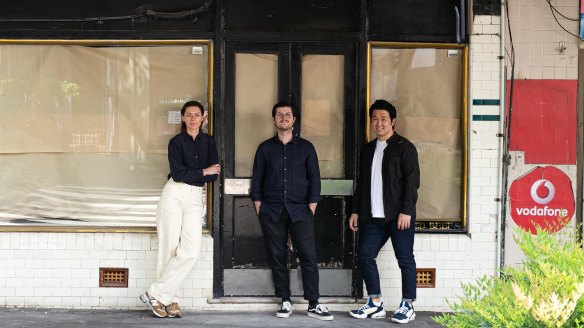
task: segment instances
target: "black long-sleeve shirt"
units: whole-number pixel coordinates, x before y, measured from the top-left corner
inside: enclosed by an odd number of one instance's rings
[[[211,182],[217,179],[218,175],[203,175],[203,169],[218,163],[218,158],[216,145],[214,139],[210,136],[200,131],[194,140],[187,132],[181,132],[170,140],[168,146],[168,156],[170,171],[168,178],[172,177],[175,182],[182,182],[190,185],[199,186],[203,186],[207,182]]]
[[[321,200],[320,189],[320,173],[317,155],[314,146],[307,140],[295,136],[285,146],[276,135],[260,144],[255,155],[250,196],[253,201],[261,201],[260,212],[265,214],[274,220],[278,219],[284,208],[288,211],[292,221],[297,222],[312,215],[308,203],[316,203]]]
[[[417,190],[420,184],[420,173],[417,150],[411,142],[395,132],[387,141],[387,146],[384,151],[382,162],[383,202],[386,222],[397,219],[400,213],[416,216]],[[360,155],[359,174],[355,190],[353,195],[352,212],[358,214],[360,222],[366,223],[372,220],[371,207],[371,170],[377,139],[363,145]]]

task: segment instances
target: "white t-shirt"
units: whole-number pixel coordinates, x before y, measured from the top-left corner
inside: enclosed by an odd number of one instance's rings
[[[383,153],[387,145],[387,141],[381,141],[377,140],[376,146],[371,169],[371,211],[372,217],[377,218],[385,218],[384,208],[383,203],[383,192],[382,167]]]

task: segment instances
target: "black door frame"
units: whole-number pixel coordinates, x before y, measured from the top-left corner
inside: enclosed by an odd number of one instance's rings
[[[280,42],[223,41],[220,58],[222,65],[221,69],[223,73],[219,82],[222,86],[221,98],[222,104],[214,107],[221,107],[222,114],[217,126],[222,126],[218,143],[224,159],[234,159],[234,143],[233,132],[235,128],[234,115],[234,98],[225,90],[234,90],[235,76],[235,53],[271,53],[278,54],[279,59],[278,70],[278,99],[288,101],[300,109],[301,91],[301,59],[303,55],[316,54],[341,54],[345,56],[345,76],[344,87],[345,91],[344,130],[345,174],[344,179],[353,180],[355,176],[355,161],[357,154],[356,146],[360,142],[359,124],[361,117],[358,110],[358,72],[357,52],[360,48],[358,42],[351,41],[333,42],[304,42],[287,40]],[[214,226],[214,289],[213,294],[215,298],[224,297],[223,278],[224,261],[233,257],[233,247],[227,246],[233,232],[233,224],[224,218],[233,218],[233,197],[226,197],[222,183],[220,204],[216,209],[219,214]],[[362,286],[355,265],[354,235],[349,229],[345,229],[343,240],[351,242],[351,247],[346,246],[345,260],[351,263],[353,271],[352,296],[361,298],[362,292]],[[225,160],[222,164],[224,168],[221,182],[228,178],[234,178],[234,160]],[[344,197],[347,204],[344,220],[348,220],[350,213],[350,197]],[[300,130],[300,116],[297,122],[296,132]]]

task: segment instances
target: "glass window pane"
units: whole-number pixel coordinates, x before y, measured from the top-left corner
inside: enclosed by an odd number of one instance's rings
[[[272,106],[277,102],[278,74],[278,56],[274,54],[254,54],[238,53],[235,57],[236,72],[235,93],[235,177],[251,177],[254,157],[258,145],[263,141],[275,135],[274,122],[271,115]]]
[[[394,104],[397,110],[397,118],[396,131],[411,140],[418,148],[421,173],[421,182],[417,207],[417,220],[436,220],[459,221],[461,217],[462,163],[462,133],[461,128],[462,110],[462,84],[463,62],[462,49],[437,49],[431,48],[401,49],[373,48],[372,53],[371,78],[371,103],[377,99],[385,99]]]
[[[0,175],[0,224],[29,224],[49,223],[69,225],[116,226],[154,226],[157,202],[168,173],[167,143],[179,130],[181,114],[176,115],[185,101],[195,99],[208,104],[208,45],[198,46],[204,54],[193,55],[193,45],[92,47],[77,45],[0,45],[0,165],[3,169]]]
[[[344,115],[344,55],[305,55],[302,59],[302,108],[301,133],[303,137],[311,141],[314,145],[318,154],[321,173],[322,178],[344,178],[344,150],[343,145]]]

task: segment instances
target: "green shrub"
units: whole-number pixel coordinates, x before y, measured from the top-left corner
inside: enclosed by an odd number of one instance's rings
[[[437,323],[450,327],[584,327],[584,251],[575,233],[563,232],[551,234],[540,229],[533,235],[518,228],[515,232],[515,240],[527,257],[518,268],[503,268],[500,277],[483,276],[474,283],[462,284],[463,296],[459,296],[459,302],[447,302],[453,311],[433,318]]]

